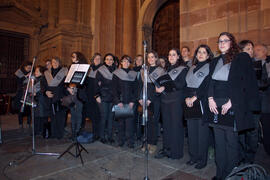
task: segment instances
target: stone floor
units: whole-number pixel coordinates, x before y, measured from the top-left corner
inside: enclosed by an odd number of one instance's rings
[[[3,142],[0,146],[0,180],[88,180],[128,180],[143,179],[146,175],[146,159],[144,153],[141,152],[139,142],[133,150],[126,147],[119,148],[115,145],[108,145],[97,142],[83,145],[89,153],[83,151],[82,154],[84,165],[81,164],[80,158],[75,158],[67,153],[61,159],[57,159],[57,156],[33,155],[33,147],[32,138],[27,130],[23,132],[18,129],[17,120],[15,115],[1,116],[2,128],[2,138]],[[188,166],[184,163],[189,159],[187,151],[187,145],[185,142],[185,156],[180,160],[163,159],[158,160],[150,156],[148,163],[148,177],[152,180],[164,179],[169,180],[177,179],[190,180],[211,179],[215,174],[215,166],[214,159],[209,159],[207,167],[199,171],[193,167]],[[46,140],[41,137],[35,137],[35,152],[47,152],[62,153],[72,143],[66,138],[61,140],[51,139]],[[256,157],[256,163],[261,165],[270,172],[270,157],[266,154],[261,146],[260,147]],[[71,125],[68,122],[68,127]]]

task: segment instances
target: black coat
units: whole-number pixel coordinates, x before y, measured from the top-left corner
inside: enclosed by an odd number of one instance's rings
[[[137,98],[137,90],[138,88],[136,78],[134,81],[130,81],[122,80],[114,74],[113,77],[113,103],[117,105],[119,103],[127,104],[131,102],[135,103]],[[129,70],[124,70],[128,73]]]
[[[237,131],[240,131],[252,128],[254,128],[253,116],[252,112],[260,109],[259,93],[258,88],[255,72],[252,66],[252,61],[250,57],[247,53],[239,53],[232,61],[228,79],[229,86],[230,88],[229,95],[235,115],[236,127]],[[210,66],[211,70],[210,69],[211,76],[218,61],[220,56],[214,59],[213,59]]]
[[[57,87],[52,87],[48,86],[47,80],[44,78],[42,78],[41,81],[41,93],[43,93],[45,98],[44,99],[43,101],[44,105],[48,108],[44,108],[44,112],[45,112],[49,115],[52,111],[52,104],[56,105],[55,106],[55,111],[65,110],[65,106],[64,108],[61,104],[61,100],[64,96],[68,95],[64,83],[65,77]],[[54,78],[61,69],[61,67],[58,67],[60,68],[53,70],[52,68],[52,74]],[[50,91],[54,94],[53,98],[48,98],[46,94],[46,91]]]
[[[96,96],[100,96],[102,102],[112,102],[113,100],[112,84],[112,80],[108,79],[107,79],[98,71],[96,75],[95,90]],[[105,65],[109,70],[112,73],[115,69],[115,67],[114,66],[108,67]]]

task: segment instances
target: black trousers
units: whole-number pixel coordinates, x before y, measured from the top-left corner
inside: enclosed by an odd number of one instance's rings
[[[94,99],[90,101],[85,103],[83,106],[83,111],[82,126],[80,127],[84,128],[85,126],[85,119],[89,117],[92,123],[92,132],[94,136],[98,137],[99,135],[99,130],[100,116],[100,111],[97,103],[95,99]]]
[[[117,119],[118,123],[118,138],[119,144],[122,144],[126,142],[129,144],[127,145],[133,145],[134,143],[134,118],[132,117],[128,118],[125,118]]]
[[[239,133],[239,141],[240,145],[241,161],[244,163],[253,163],[255,158],[255,154],[256,154],[258,148],[259,134],[259,127],[260,115],[258,114],[253,114],[254,118],[255,128],[247,130],[244,131]]]
[[[23,123],[23,117],[26,116],[27,116],[27,124],[30,125],[31,121],[31,107],[27,105],[25,105],[24,110],[24,112],[18,112],[18,117],[19,125],[22,125]]]
[[[163,125],[163,148],[169,149],[170,153],[170,157],[174,159],[179,159],[183,157],[184,137],[183,119],[182,102],[181,95],[178,91],[174,93],[169,94],[171,95],[162,95],[161,100],[161,106]]]
[[[110,102],[101,102],[101,104],[99,104],[101,115],[100,128],[99,126],[100,138],[114,139],[113,138],[113,127],[112,129],[113,117],[114,119],[112,110],[113,104]]]
[[[79,133],[81,127],[82,119],[82,110],[83,106],[82,101],[81,103],[78,99],[76,102],[75,100],[75,105],[71,108],[70,109],[71,117],[72,135],[75,136]]]
[[[209,140],[208,142],[209,137],[209,133],[210,129],[208,124],[207,123],[203,123],[203,121],[200,117],[200,119],[187,119],[188,135],[188,143],[190,159],[195,162],[205,165],[207,164],[208,152]]]
[[[262,113],[261,120],[263,132],[263,144],[266,152],[270,155],[270,139],[269,141],[270,137],[270,113]]]
[[[215,142],[215,151],[216,171],[216,178],[224,180],[229,173],[231,172],[233,168],[237,166],[239,162],[239,147],[238,132],[234,132],[234,131],[217,127],[214,127],[213,130],[214,130]]]
[[[62,110],[55,112],[55,114],[50,116],[51,120],[51,126],[52,138],[56,138],[61,139],[64,135],[64,129],[66,117],[66,111]]]
[[[149,112],[150,110],[150,113],[148,113],[147,132],[147,140],[148,144],[155,145],[157,144],[158,138],[158,126],[160,115],[160,99],[161,98],[157,97],[155,98],[154,98],[150,105],[148,109]]]

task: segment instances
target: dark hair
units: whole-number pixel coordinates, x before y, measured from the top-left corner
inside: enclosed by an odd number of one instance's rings
[[[174,51],[176,52],[179,57],[179,58],[176,63],[176,66],[185,65],[185,64],[182,58],[180,50],[177,48],[173,48],[169,50],[169,52],[173,50]],[[169,62],[167,67],[165,66],[166,71],[169,67],[170,65],[170,64]]]
[[[32,66],[32,62],[28,61],[24,61],[21,66],[21,68],[25,67],[26,66]]]
[[[136,61],[138,57],[142,57],[142,65],[144,62],[143,63],[144,59],[143,61],[143,55],[139,54],[135,57],[134,62],[134,66],[138,66],[136,63]]]
[[[53,59],[57,61],[59,64],[60,66],[61,64],[61,62],[59,57],[55,56],[50,59],[53,60]]]
[[[244,40],[240,41],[238,45],[239,45],[240,50],[243,51],[244,48],[249,44],[251,44],[254,48],[254,43],[250,40]]]
[[[46,59],[44,62],[46,63],[47,62],[51,62],[51,59]]]
[[[76,54],[78,62],[78,64],[88,64],[87,61],[86,57],[80,52],[76,51],[74,52],[72,52],[71,55],[72,57],[72,54]]]
[[[90,60],[90,63],[94,63],[94,59],[98,56],[102,57],[101,56],[101,54],[97,52],[95,53],[94,54]],[[101,63],[102,63],[102,62],[101,61]]]
[[[147,65],[148,63],[148,56],[151,52],[157,60],[156,61],[156,65],[159,65],[158,57],[159,59],[158,54],[156,51],[152,50],[148,52],[147,55]]]
[[[117,67],[116,66],[115,61],[116,61],[115,57],[112,53],[109,53],[105,54],[103,62],[103,64],[106,64],[105,60],[107,56],[112,56],[113,58],[113,62],[114,60],[113,66]],[[119,64],[119,63],[118,62],[118,64]]]
[[[37,65],[35,69],[40,69],[38,70],[42,73],[40,74],[44,74],[44,73],[46,70],[46,68],[40,65]]]
[[[161,56],[160,58],[159,56],[159,62],[161,67],[160,59],[163,59],[165,61],[165,65],[164,69],[166,69],[169,65],[170,64],[168,60],[165,56]]]
[[[132,62],[132,61],[131,57],[127,55],[123,55],[121,58],[120,62],[122,62],[123,59],[127,59],[131,64]]]
[[[188,51],[189,52],[190,52],[190,48],[187,46],[183,46],[181,49],[181,52],[185,47]]]
[[[230,42],[230,47],[228,51],[228,52],[225,53],[225,64],[230,63],[239,52],[239,48],[236,42],[236,39],[235,38],[231,33],[227,32],[223,32],[219,35],[218,39],[222,36],[224,35],[228,37],[229,38],[231,43]]]
[[[200,44],[202,45],[199,45],[196,49],[194,53],[192,64],[194,65],[198,63],[198,61],[197,57],[196,57],[198,52],[200,48],[204,48],[206,51],[209,57],[206,61],[208,61],[212,60],[212,59],[214,56],[209,46],[204,44]]]

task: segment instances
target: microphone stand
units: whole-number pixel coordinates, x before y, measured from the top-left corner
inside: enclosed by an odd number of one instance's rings
[[[144,136],[145,150],[146,148],[145,155],[146,168],[145,170],[146,176],[145,174],[144,180],[150,180],[148,176],[148,160],[149,156],[148,147],[147,128],[148,117],[147,102],[148,99],[147,94],[147,86],[148,72],[146,64],[146,49],[147,45],[146,41],[143,41],[144,51],[144,59],[143,70],[144,74],[143,79],[144,77],[143,86],[143,115],[142,119],[143,119],[142,125],[145,126],[144,129]]]
[[[34,109],[36,106],[36,104],[34,104],[34,82],[35,78],[32,75],[32,74],[36,59],[36,57],[34,57],[30,73],[29,78],[26,89],[24,96],[23,104],[22,104],[21,108],[21,112],[25,111],[24,110],[25,105],[26,101],[26,97],[27,97],[30,84],[30,80],[31,82],[31,90],[32,94],[31,99],[31,109],[32,127],[32,155],[44,155],[55,156],[59,156],[59,154],[57,153],[50,153],[36,152],[35,145],[35,135],[34,128],[35,122],[34,113]]]

